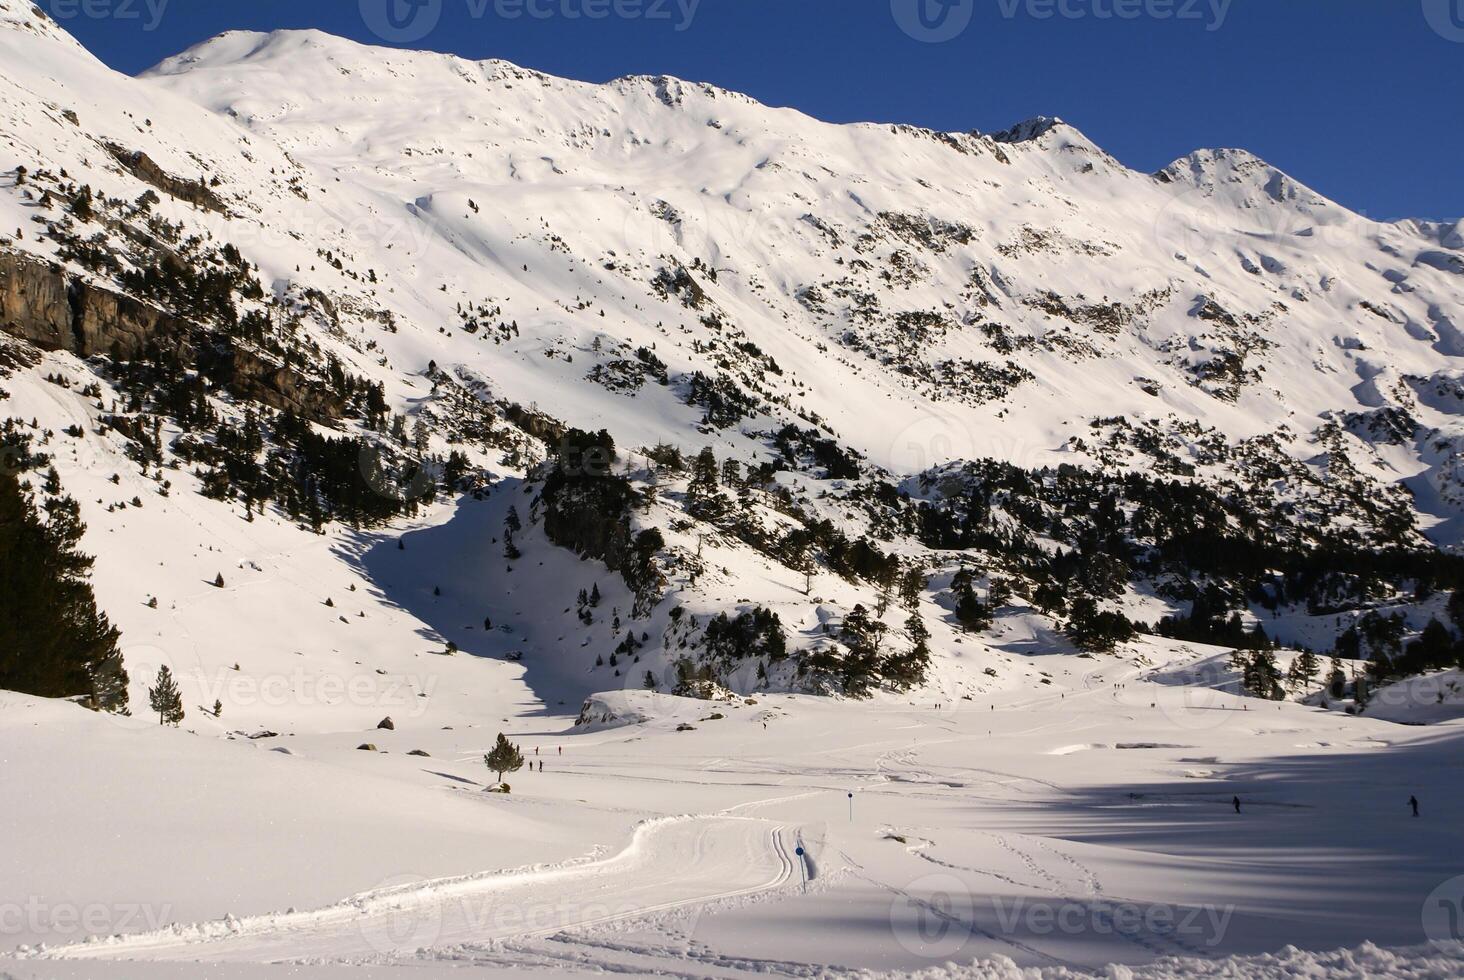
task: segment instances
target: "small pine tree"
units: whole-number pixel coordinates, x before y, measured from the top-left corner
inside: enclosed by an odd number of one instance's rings
[[[911,568],[905,572],[901,579],[900,586],[900,600],[907,610],[912,613],[918,610],[920,599],[926,586],[926,579],[925,572],[919,568]]]
[[[150,708],[158,713],[160,725],[170,724],[176,726],[184,719],[184,712],[181,693],[167,665],[162,665],[159,669],[155,684],[148,689]]]
[[[1320,671],[1321,667],[1319,658],[1310,650],[1305,650],[1292,663],[1292,669],[1296,682],[1308,686],[1312,684]]]
[[[705,519],[713,519],[720,516],[725,505],[725,499],[721,496],[719,488],[719,467],[713,450],[709,446],[701,451],[693,462],[691,478],[688,486],[687,495],[688,510],[695,516]]]
[[[225,588],[225,580],[221,573],[219,573],[213,583],[214,587],[221,589]]]
[[[1280,684],[1281,674],[1271,653],[1265,650],[1253,652],[1244,665],[1242,673],[1244,690],[1254,697],[1269,700],[1281,700],[1284,696],[1284,691]]]
[[[508,741],[505,735],[500,732],[493,750],[484,756],[484,762],[488,769],[496,774],[498,782],[502,782],[506,774],[518,771],[524,766],[524,758],[519,748]]]
[[[644,689],[648,691],[654,691],[658,690],[659,686],[658,682],[653,672],[647,671],[644,677]]]
[[[215,718],[220,718],[223,710],[223,705],[220,699],[216,699],[213,709],[213,714]]]

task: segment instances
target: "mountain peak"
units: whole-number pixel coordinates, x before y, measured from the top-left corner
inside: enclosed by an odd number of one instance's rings
[[[1036,141],[1059,128],[1065,128],[1077,132],[1060,118],[1040,115],[1022,121],[1007,129],[990,134],[992,139],[1000,143],[1013,144]]]
[[[1309,213],[1315,209],[1337,209],[1336,204],[1248,150],[1237,148],[1206,148],[1197,150],[1175,161],[1154,175],[1161,182],[1190,185],[1208,196],[1225,195],[1238,206],[1251,207],[1268,203],[1287,205]]]
[[[26,0],[0,0],[0,30],[23,31],[48,40],[64,44],[78,50],[85,50],[74,38],[42,10]]]

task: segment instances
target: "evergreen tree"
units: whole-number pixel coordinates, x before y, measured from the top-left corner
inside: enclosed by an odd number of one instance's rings
[[[1243,687],[1251,696],[1268,700],[1281,700],[1284,696],[1284,691],[1280,684],[1281,674],[1273,656],[1269,651],[1261,650],[1251,654],[1246,663],[1243,673]]]
[[[1310,686],[1318,675],[1321,667],[1319,658],[1309,649],[1304,651],[1292,661],[1292,682],[1305,686]]]
[[[150,708],[159,715],[159,724],[177,725],[184,719],[184,712],[181,693],[167,665],[161,665],[154,686],[148,688]]]
[[[98,610],[88,578],[93,559],[75,550],[85,530],[76,503],[67,497],[47,500],[47,520],[42,520],[13,472],[0,466],[0,688],[48,698],[90,696],[96,709],[123,712],[127,704],[127,677],[117,645],[119,634]]]
[[[1464,588],[1452,592],[1446,606],[1446,611],[1455,632],[1464,637]]]
[[[1333,657],[1330,662],[1328,678],[1328,690],[1331,697],[1337,699],[1342,698],[1345,693],[1347,681],[1347,676],[1341,662],[1337,657]]]
[[[910,568],[905,571],[900,582],[900,599],[905,608],[912,613],[918,609],[920,600],[926,587],[926,576],[924,570],[919,568]]]
[[[524,766],[524,758],[519,748],[508,741],[505,735],[500,732],[494,747],[491,752],[484,756],[484,763],[490,771],[494,772],[499,782],[503,782],[505,774],[516,772]]]
[[[906,653],[892,656],[884,664],[883,673],[890,682],[902,689],[908,689],[924,682],[930,663],[930,652],[928,644],[930,633],[919,614],[913,612],[906,621],[905,630],[912,643],[911,649]]]
[[[1110,652],[1119,644],[1132,639],[1136,633],[1132,623],[1121,612],[1101,610],[1096,601],[1090,596],[1081,596],[1071,604],[1069,622],[1065,631],[1079,648],[1094,652]]]
[[[729,458],[722,463],[721,474],[721,480],[723,485],[732,490],[738,489],[742,483],[742,471],[740,462],[733,458]]]
[[[726,502],[719,491],[719,472],[717,460],[712,449],[708,447],[701,451],[693,462],[687,494],[688,511],[695,516],[704,519],[714,519],[722,514]]]

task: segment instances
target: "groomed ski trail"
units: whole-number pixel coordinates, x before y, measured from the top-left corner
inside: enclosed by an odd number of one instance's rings
[[[161,931],[48,950],[45,958],[220,962],[352,961],[418,953],[423,950],[537,936],[777,889],[798,879],[794,854],[797,829],[763,820],[725,816],[651,819],[638,827],[630,844],[616,856],[549,867],[434,880],[374,890],[323,909],[174,926]]]

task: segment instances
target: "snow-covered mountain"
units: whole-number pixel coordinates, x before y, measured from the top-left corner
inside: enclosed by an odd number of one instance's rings
[[[1398,834],[1402,800],[1423,792],[1426,814],[1459,806],[1450,745],[1402,724],[1457,725],[1464,612],[1464,224],[1369,221],[1242,150],[1200,150],[1151,175],[1129,170],[1064,121],[1042,117],[991,135],[823,122],[711,86],[657,76],[586,85],[496,62],[365,46],[316,32],[225,33],[132,78],[111,71],[27,2],[0,0],[0,558],[0,580],[59,594],[90,631],[81,672],[1,684],[0,754],[8,785],[29,787],[12,820],[21,861],[0,862],[0,894],[144,901],[148,915],[84,931],[148,934],[60,956],[477,965],[806,976],[841,967],[904,969],[995,954],[1052,971],[1176,956],[1152,976],[1193,973],[1196,955],[1437,938],[1417,903],[1438,885],[1451,823]],[[1064,902],[1101,921],[1111,892],[1239,917],[1212,945],[1175,930],[1058,937],[992,917],[986,898]],[[41,615],[0,617],[0,682],[53,655]],[[482,759],[505,730],[552,770],[486,797]],[[1448,976],[1456,956],[1367,949],[1337,959]],[[186,732],[160,729],[148,696],[163,666],[177,679]],[[547,925],[473,919],[500,894],[554,906]],[[42,915],[0,935],[0,949],[83,938]],[[955,947],[927,942],[951,895],[970,898]],[[1390,868],[1375,892],[1335,887],[1338,866]],[[1259,801],[1254,825],[1193,816],[1233,798]],[[59,697],[115,707],[122,690],[133,713],[84,713]],[[1313,963],[1290,955],[1237,968],[1281,971]],[[881,921],[822,941],[823,923]],[[1366,855],[1318,850],[1328,834]],[[159,836],[159,811],[187,816]]]
[[[213,568],[262,568],[257,551],[278,556],[277,573],[375,589],[417,629],[476,654],[527,654],[567,697],[669,671],[716,613],[776,609],[802,652],[820,649],[854,604],[874,605],[896,566],[922,569],[942,624],[961,595],[954,573],[974,561],[978,596],[1005,570],[1023,601],[1041,584],[970,534],[940,537],[921,505],[970,528],[967,460],[995,460],[1024,470],[1076,466],[1131,514],[1153,490],[1116,490],[1127,472],[1196,484],[1233,501],[1232,536],[1253,516],[1275,517],[1277,545],[1427,552],[1458,547],[1464,246],[1458,226],[1371,222],[1242,151],[1199,151],[1152,175],[1128,170],[1063,121],[1037,118],[997,134],[939,133],[893,125],[834,126],[709,86],[657,76],[585,85],[494,62],[369,47],[315,32],[225,33],[131,79],[109,71],[36,10],[5,0],[0,45],[9,182],[1,199],[8,331],[49,354],[8,381],[15,418],[81,426],[83,447],[53,453],[89,524],[101,599],[129,642],[153,636],[165,650],[182,635],[133,607],[153,596],[170,603]],[[543,459],[555,457],[565,428],[608,432],[638,506],[626,510],[624,538],[588,541],[571,516],[549,514],[550,540],[620,570],[633,533],[661,533],[641,584],[563,570],[568,554],[539,535]],[[445,565],[428,610],[403,597],[428,582],[383,582],[378,548],[296,529],[448,514],[432,489],[451,452],[449,491],[469,489],[432,560]],[[366,484],[390,503],[320,512],[321,464],[284,453],[273,411],[356,441]],[[705,446],[749,475],[742,518],[698,513],[670,451],[689,459]],[[1194,591],[1141,574],[1120,589],[1093,590],[1143,622],[1184,613]],[[247,599],[229,605],[247,639],[200,657],[204,673],[303,643],[267,633]],[[1074,502],[1036,519],[1010,501],[996,524],[1057,543],[1082,551],[1086,530],[1049,524]],[[1313,594],[1282,638],[1328,649],[1342,622]],[[510,504],[545,559],[509,573],[498,538]],[[218,523],[227,553],[177,570],[180,529]],[[808,683],[765,660],[732,687]],[[183,352],[171,383],[136,367],[160,347]],[[591,613],[575,592],[599,584],[616,594],[610,615]],[[844,544],[880,541],[864,569],[842,559]],[[89,488],[123,469],[147,494]],[[1371,583],[1351,584],[1354,611],[1387,599]],[[232,461],[218,425],[258,445]],[[173,493],[140,513],[124,505],[173,485]],[[514,592],[570,614],[526,613]],[[940,670],[932,680],[960,691],[971,682]],[[1216,569],[1180,567],[1195,585]],[[490,635],[455,635],[486,618]],[[63,364],[63,387],[40,380]]]

